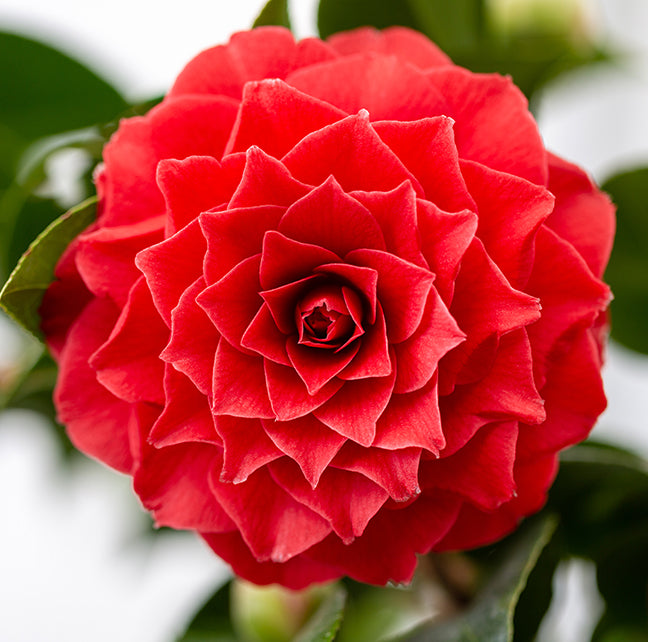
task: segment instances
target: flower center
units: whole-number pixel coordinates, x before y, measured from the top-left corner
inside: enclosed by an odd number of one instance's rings
[[[357,294],[348,288],[337,285],[323,285],[309,292],[300,300],[295,309],[295,319],[299,336],[299,343],[306,346],[331,349],[341,349],[363,333],[360,323],[360,315],[362,307]]]

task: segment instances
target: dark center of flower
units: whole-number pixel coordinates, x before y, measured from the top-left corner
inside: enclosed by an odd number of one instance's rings
[[[360,323],[361,305],[357,295],[348,288],[336,284],[321,286],[307,293],[297,304],[295,312],[295,319],[299,336],[299,343],[306,346],[333,349],[341,349],[363,333]]]

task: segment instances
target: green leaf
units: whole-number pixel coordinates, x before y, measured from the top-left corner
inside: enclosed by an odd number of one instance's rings
[[[413,28],[417,27],[416,19],[410,8],[408,3],[401,0],[320,0],[318,12],[318,29],[321,37],[325,38],[336,32],[352,29],[362,26],[372,26],[378,28],[384,28],[394,25],[407,26]]]
[[[513,621],[515,608],[529,577],[539,558],[541,553],[550,540],[556,528],[557,521],[549,515],[541,515],[527,522],[513,535],[495,547],[488,547],[493,551],[497,551],[499,561],[490,579],[479,592],[469,607],[459,615],[451,619],[437,623],[433,621],[421,626],[411,633],[399,638],[399,642],[511,642],[513,638]]]
[[[648,354],[648,278],[648,212],[646,206],[648,199],[648,167],[617,174],[605,182],[602,187],[610,195],[617,206],[617,229],[616,238],[609,266],[606,272],[606,279],[610,284],[615,297],[611,305],[612,325],[612,335],[614,339],[632,349]]]
[[[127,107],[127,103],[116,90],[92,71],[64,54],[44,44],[12,33],[0,32],[0,76],[3,86],[3,97],[0,103],[0,122],[25,140],[31,141],[46,135],[85,127],[108,120]]]
[[[292,642],[330,642],[334,639],[339,629],[343,619],[347,593],[343,586],[340,585],[324,600],[306,624],[300,631]]]
[[[41,338],[39,308],[44,294],[54,277],[54,270],[58,260],[70,242],[96,218],[96,196],[70,210],[47,227],[30,246],[19,262],[0,292],[0,305],[13,319],[38,338]]]
[[[597,568],[598,589],[606,603],[606,609],[595,634],[594,640],[613,639],[612,632],[618,630],[648,631],[648,616],[645,597],[648,593],[648,478],[648,464],[634,455],[613,447],[587,442],[562,454],[560,470],[550,494],[549,505],[561,515],[561,532],[564,538],[567,553],[593,560]]]
[[[177,642],[237,642],[230,620],[230,591],[232,582],[228,581],[213,594],[192,619],[183,635],[177,639]]]
[[[291,29],[288,5],[288,0],[269,0],[264,7],[255,21],[253,27],[274,25],[281,26]]]

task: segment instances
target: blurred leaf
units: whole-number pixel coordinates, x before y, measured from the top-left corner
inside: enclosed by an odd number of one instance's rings
[[[285,27],[291,29],[288,5],[287,0],[269,0],[255,21],[253,27],[276,25]]]
[[[648,259],[648,167],[619,174],[607,180],[601,188],[610,194],[617,207],[617,230],[615,243],[609,265],[605,275],[612,288],[615,297],[611,305],[612,323],[612,336],[619,342],[632,349],[648,354]]]
[[[440,622],[433,621],[418,628],[413,632],[399,638],[399,642],[510,642],[513,638],[513,621],[515,608],[529,577],[539,558],[542,551],[551,539],[556,527],[556,520],[550,516],[542,515],[527,522],[514,534],[495,547],[488,547],[498,555],[498,562],[490,579],[479,592],[469,607],[456,617]]]
[[[415,19],[417,27],[422,31],[440,47],[449,53],[464,50],[475,49],[482,37],[484,29],[484,0],[454,0],[450,3],[446,0],[406,0]]]
[[[408,3],[401,0],[320,0],[318,12],[318,27],[321,37],[325,38],[336,32],[343,31],[367,25],[382,29],[392,25],[401,25],[416,28],[416,19],[411,10]]]
[[[562,457],[560,471],[550,494],[549,506],[561,514],[561,531],[564,538],[567,553],[593,560],[597,567],[598,588],[607,606],[595,635],[594,640],[615,639],[606,637],[616,630],[648,632],[648,464],[632,454],[619,449],[591,442],[587,442],[565,452]]]
[[[41,338],[39,309],[44,293],[54,277],[54,270],[59,258],[71,241],[93,221],[96,215],[96,196],[73,208],[50,225],[30,246],[17,265],[0,293],[0,305],[13,319],[38,338]]]
[[[109,120],[117,113],[127,108],[127,104],[121,95],[104,80],[83,65],[60,52],[44,44],[12,33],[0,32],[0,76],[3,86],[3,97],[0,103],[0,122],[27,141],[55,133],[78,129]]]
[[[329,642],[334,639],[340,627],[343,618],[347,595],[344,587],[340,585],[327,597],[324,599],[318,608],[305,625],[295,637],[293,642]]]
[[[238,642],[233,630],[230,619],[230,591],[232,582],[228,581],[215,592],[194,616],[183,635],[177,639],[177,642]]]

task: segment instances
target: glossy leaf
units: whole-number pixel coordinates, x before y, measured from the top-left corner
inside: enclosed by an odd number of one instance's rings
[[[0,76],[3,86],[3,97],[0,103],[0,122],[23,139],[29,141],[51,134],[85,127],[111,119],[117,113],[127,108],[127,104],[121,95],[103,79],[80,63],[60,52],[42,43],[12,33],[0,32]]]
[[[544,515],[529,521],[503,543],[492,549],[498,557],[498,563],[490,579],[479,592],[469,607],[457,616],[439,623],[431,622],[420,627],[411,633],[399,638],[399,642],[496,642],[511,642],[513,638],[513,621],[515,608],[529,577],[539,558],[541,553],[550,540],[556,528],[556,520],[550,516]]]
[[[385,28],[392,25],[401,25],[416,28],[417,21],[409,6],[408,2],[401,0],[320,0],[318,12],[318,27],[321,37],[325,38],[334,33],[351,29],[362,26],[373,26],[377,28]]]
[[[291,27],[287,0],[269,0],[253,24],[254,27],[274,25],[282,26],[290,29]]]
[[[587,442],[563,454],[560,471],[550,495],[550,507],[561,515],[561,531],[565,544],[565,553],[590,559],[596,564],[598,588],[607,605],[593,640],[614,640],[614,631],[648,631],[648,613],[646,602],[648,591],[648,472],[648,464],[632,454],[604,445]],[[634,639],[628,634],[624,639]]]
[[[230,619],[230,597],[231,581],[228,581],[213,594],[196,614],[191,621],[183,635],[177,639],[177,642],[237,642],[237,638],[233,630]]]
[[[648,354],[648,262],[648,210],[646,206],[648,199],[648,168],[642,168],[616,175],[605,182],[602,187],[610,195],[617,206],[617,228],[616,239],[606,277],[612,288],[615,297],[611,306],[613,338],[629,348]]]
[[[322,602],[315,612],[294,639],[294,642],[328,642],[334,640],[342,622],[346,601],[346,590],[340,585],[327,597]]]
[[[70,210],[47,227],[30,246],[8,279],[0,293],[0,306],[17,322],[37,337],[41,338],[39,308],[45,291],[53,279],[56,263],[69,243],[96,218],[96,196]]]

